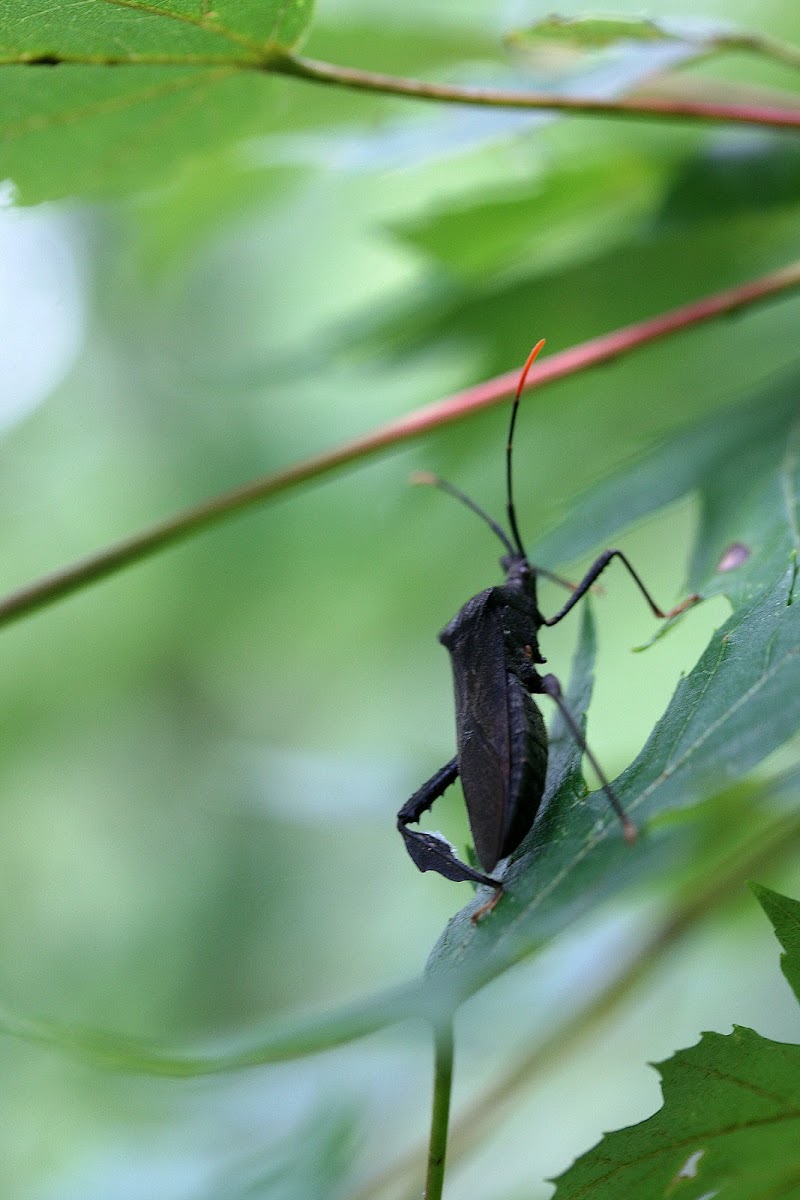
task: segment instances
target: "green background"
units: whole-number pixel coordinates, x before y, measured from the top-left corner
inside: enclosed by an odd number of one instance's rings
[[[0,244],[7,246],[7,342],[28,347],[2,385],[9,413],[0,468],[0,574],[4,591],[210,494],[310,455],[447,393],[519,364],[540,335],[551,352],[782,265],[800,250],[800,152],[789,134],[439,110],[283,80],[252,79],[230,101],[235,116],[179,153],[169,139],[116,173],[91,157],[13,146],[2,168],[17,177],[18,199],[61,203],[0,210]],[[450,668],[435,635],[469,596],[499,579],[496,544],[474,519],[437,493],[407,486],[411,470],[436,470],[501,515],[506,410],[500,408],[283,498],[4,631],[0,645],[0,998],[11,1011],[176,1043],[226,1035],[281,1012],[322,1008],[417,974],[447,919],[470,892],[413,869],[394,827],[395,810],[454,750]],[[319,1058],[194,1083],[126,1077],[26,1043],[1,1042],[0,1180],[9,1200],[327,1196],[390,1163],[427,1123],[428,1048],[423,1029],[405,1026]],[[741,912],[698,935],[591,1050],[547,1079],[452,1184],[466,1200],[547,1196],[551,1177],[606,1129],[638,1119],[658,1103],[657,1079],[643,1064],[734,1020],[775,1038],[796,1034],[796,1017],[763,920],[746,901]],[[799,301],[792,298],[701,329],[530,397],[520,415],[516,469],[521,528],[531,547],[564,519],[575,499],[695,419],[774,379],[796,359]],[[482,79],[502,34],[550,11],[538,5],[321,3],[305,51],[320,59],[413,75]],[[718,596],[642,655],[629,653],[653,634],[653,620],[623,572],[611,573],[595,605],[600,653],[588,736],[612,778],[634,758],[673,691],[730,609]],[[489,988],[463,1009],[457,1100],[599,981],[643,921],[638,893]],[[625,532],[621,544],[665,605],[684,595],[699,504],[689,496]],[[707,66],[706,77],[797,88],[789,72],[739,55]],[[789,0],[759,8],[761,30],[800,41],[800,14]],[[578,622],[542,637],[552,669],[567,678]],[[456,792],[440,802],[433,826],[463,844],[467,827]],[[750,5],[719,3],[703,15],[750,21]],[[611,87],[632,67],[625,58],[604,67]],[[674,3],[652,15],[696,15],[696,5]],[[577,576],[592,557],[548,564]],[[67,347],[37,383],[60,337]]]

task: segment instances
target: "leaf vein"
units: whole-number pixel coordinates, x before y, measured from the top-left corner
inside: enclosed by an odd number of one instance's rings
[[[800,1119],[800,1110],[792,1109],[783,1113],[751,1119],[726,1126],[722,1126],[709,1130],[697,1129],[679,1139],[662,1142],[648,1152],[632,1155],[622,1161],[612,1162],[605,1173],[595,1175],[585,1187],[572,1193],[574,1200],[583,1195],[593,1195],[598,1187],[635,1165],[640,1165],[677,1151],[684,1152],[697,1147],[698,1143],[711,1142],[743,1130],[794,1122]],[[656,1116],[663,1115],[663,1107]]]
[[[190,25],[211,34],[217,35],[238,46],[250,50],[257,50],[262,48],[259,42],[224,26],[212,16],[206,5],[202,6],[203,10],[198,17],[187,13],[180,13],[138,0],[99,0],[111,6],[129,9],[167,20]]]
[[[43,131],[92,117],[101,116],[133,107],[137,104],[146,102],[184,90],[199,88],[226,78],[236,73],[237,67],[227,66],[219,69],[201,73],[194,73],[137,91],[95,102],[78,108],[47,114],[35,114],[23,120],[0,127],[0,136],[11,139],[33,132]]]
[[[698,1075],[703,1079],[709,1079],[732,1086],[743,1091],[785,1108],[788,1099],[785,1095],[769,1091],[746,1079],[718,1068],[693,1063],[687,1059],[683,1064],[683,1069]],[[796,1115],[800,1116],[800,1110]]]
[[[796,421],[791,428],[787,442],[786,453],[782,461],[780,471],[781,483],[788,524],[796,550],[800,552],[800,519],[797,514],[800,507],[800,497],[796,488],[796,481],[800,473],[800,421]]]

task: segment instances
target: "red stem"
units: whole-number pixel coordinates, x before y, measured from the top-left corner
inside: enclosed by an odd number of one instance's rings
[[[384,448],[410,440],[494,404],[514,394],[519,378],[519,367],[387,423],[371,433],[212,498],[153,525],[90,556],[23,586],[0,600],[0,626],[27,615],[92,582],[112,574],[265,499],[352,462],[373,455]],[[557,380],[611,360],[642,346],[719,316],[727,315],[800,286],[800,261],[758,279],[588,341],[552,356],[538,365],[525,390],[539,389]]]
[[[436,83],[341,66],[296,55],[287,55],[271,61],[268,69],[314,82],[432,101],[507,108],[570,112],[579,114],[621,117],[675,119],[753,124],[778,128],[800,128],[800,107],[785,105],[697,101],[689,99],[639,96],[610,99],[601,99],[528,91],[508,91],[499,89]]]

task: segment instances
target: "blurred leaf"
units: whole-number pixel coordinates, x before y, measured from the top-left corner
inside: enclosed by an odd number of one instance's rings
[[[595,255],[600,248],[631,238],[632,231],[650,212],[663,184],[663,170],[640,154],[630,154],[622,148],[600,157],[583,156],[559,163],[530,180],[492,196],[484,189],[475,197],[465,197],[457,203],[393,227],[393,232],[402,240],[461,276],[479,278],[532,261],[542,273],[570,261]]]
[[[561,59],[565,53],[579,55],[622,46],[629,50],[658,43],[671,43],[683,47],[686,61],[732,51],[745,50],[800,67],[800,48],[754,33],[738,31],[709,19],[693,24],[671,20],[630,17],[612,17],[584,15],[573,17],[551,15],[509,36],[508,42],[514,49],[521,50],[538,61],[554,58]]]
[[[532,279],[572,264],[591,260],[615,246],[649,242],[670,230],[707,219],[716,221],[742,213],[797,208],[800,191],[800,148],[787,145],[783,139],[761,134],[718,136],[691,153],[682,145],[655,148],[647,139],[605,137],[601,134],[576,147],[577,136],[566,145],[544,149],[530,179],[494,190],[487,184],[464,195],[439,201],[424,213],[391,226],[395,236],[468,283],[486,287],[486,280],[506,271]]]
[[[577,144],[582,138],[574,118],[568,121],[557,111],[514,109],[492,106],[442,105],[380,124],[379,128],[358,129],[323,140],[318,134],[294,140],[295,152],[304,150],[307,160],[328,161],[334,156],[337,165],[360,171],[417,166],[440,159],[477,155],[505,143],[526,145],[533,130],[540,131],[564,124],[569,124],[568,169],[576,173],[580,160],[596,163],[601,155],[597,148],[607,143],[605,127],[591,120],[584,153]],[[671,45],[651,47],[648,52],[615,57],[613,61],[598,63],[584,60],[568,75],[536,74],[526,62],[523,71],[489,60],[485,51],[480,61],[468,61],[451,67],[446,74],[451,83],[514,90],[530,88],[563,96],[615,99],[638,90],[655,75],[682,59],[682,51]],[[507,188],[508,164],[504,166],[493,189]],[[438,189],[437,194],[450,195],[453,188]],[[626,148],[630,137],[630,125],[626,123]],[[413,239],[414,229],[409,227],[409,237]],[[514,166],[521,160],[515,156]]]
[[[800,492],[798,459],[800,374],[796,371],[759,390],[739,404],[718,410],[710,417],[664,440],[654,452],[578,497],[564,521],[536,544],[532,557],[552,567],[583,554],[615,536],[620,529],[696,490],[701,500],[700,526],[691,561],[689,587],[708,595],[722,593],[737,605],[762,592],[766,580],[781,573],[793,548],[799,549],[797,496]],[[727,549],[734,544],[750,552],[732,569],[718,569]]]
[[[764,213],[786,206],[797,206],[800,190],[800,145],[788,145],[784,139],[765,133],[758,133],[751,136],[719,136],[710,141],[701,151],[674,163],[671,180],[665,191],[657,220],[665,224],[704,219],[717,220],[720,216],[750,211]]]
[[[189,261],[199,246],[207,245],[236,220],[244,220],[253,212],[263,212],[267,206],[279,204],[282,196],[297,183],[298,170],[290,168],[256,168],[245,162],[238,145],[226,145],[206,154],[183,159],[168,187],[141,194],[136,205],[136,246],[144,272],[150,277],[167,280]]]
[[[257,73],[240,69],[263,62],[273,48],[287,49],[297,43],[313,17],[311,0],[225,0],[214,7],[176,0],[155,10],[146,4],[115,5],[93,0],[71,7],[68,21],[56,6],[36,0],[23,7],[7,0],[0,5],[0,52],[3,86],[0,92],[0,176],[12,179],[22,202],[34,203],[75,193],[102,194],[139,190],[170,171],[179,159],[223,144],[261,128],[274,101],[274,84]]]
[[[599,246],[592,246],[590,234],[572,229],[563,262],[520,255],[512,271],[470,271],[476,252],[457,248],[454,239],[441,251],[469,264],[458,280],[433,270],[388,312],[370,313],[372,346],[404,355],[443,346],[469,347],[471,375],[465,373],[463,384],[510,369],[538,336],[547,335],[549,350],[556,350],[759,274],[800,252],[799,202],[764,209],[757,201],[747,212],[739,201],[729,212],[723,202],[712,220],[706,211],[678,222],[665,212],[618,224],[616,237],[604,244],[606,214],[601,212]],[[674,365],[667,372],[660,350],[597,376],[565,385],[558,396],[526,401],[535,413],[521,421],[519,456],[524,461],[528,436],[540,519],[553,489],[574,493],[588,474],[596,479],[620,466],[620,449],[630,455],[723,399],[741,395],[744,387],[795,358],[782,321],[792,313],[791,300],[784,310],[775,306],[766,320],[759,313],[734,324],[718,324],[668,350]],[[542,459],[542,435],[557,418],[543,412],[566,404],[570,412],[569,430],[575,452],[568,472],[549,473]],[[626,394],[634,407],[625,418]],[[709,370],[709,353],[716,355],[712,374]]]
[[[226,1171],[222,1180],[214,1183],[203,1195],[205,1200],[328,1200],[338,1194],[352,1167],[357,1147],[358,1126],[356,1113],[340,1102],[334,1101],[319,1109],[277,1147],[272,1147],[262,1158]]]
[[[544,49],[551,44],[572,46],[579,50],[589,50],[603,48],[621,41],[667,41],[678,40],[675,32],[670,32],[664,23],[648,19],[582,16],[571,18],[551,15],[536,23],[510,35],[507,41],[514,46],[535,50],[540,44]]]
[[[723,1195],[731,1200],[789,1200],[797,1195],[797,1182],[800,1171],[800,1046],[769,1041],[747,1028],[738,1027],[729,1036],[706,1032],[696,1046],[679,1052],[658,1067],[663,1083],[664,1105],[655,1115],[638,1125],[606,1135],[598,1145],[575,1162],[557,1181],[556,1200],[570,1200],[590,1194],[600,1200],[635,1196],[644,1200],[659,1200],[671,1194],[690,1197]]]
[[[444,1012],[452,1012],[454,992],[447,982],[433,988],[420,979],[357,999],[351,1003],[324,1012],[293,1014],[277,1017],[245,1031],[187,1046],[129,1036],[114,1031],[21,1016],[7,1009],[0,1009],[0,1034],[32,1044],[52,1047],[105,1069],[137,1075],[177,1079],[186,1079],[240,1071],[253,1067],[296,1060],[353,1042],[391,1025],[410,1020],[431,1021]]]
[[[754,884],[753,891],[770,920],[784,951],[781,956],[781,968],[797,998],[800,1002],[800,902],[780,894],[760,885]]]

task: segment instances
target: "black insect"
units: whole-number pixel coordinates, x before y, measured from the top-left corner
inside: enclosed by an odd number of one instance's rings
[[[557,677],[538,673],[545,661],[538,644],[539,629],[557,625],[589,590],[614,557],[625,565],[656,617],[664,619],[678,614],[698,599],[694,594],[670,612],[660,610],[623,552],[613,549],[601,554],[576,586],[529,562],[519,534],[512,492],[512,443],[520,397],[531,366],[544,345],[543,339],[534,347],[522,371],[512,408],[506,454],[507,515],[512,537],[467,495],[434,475],[418,475],[416,481],[433,484],[456,498],[480,516],[496,534],[507,551],[500,560],[506,582],[481,592],[468,601],[438,637],[451,655],[455,691],[457,756],[448,762],[407,801],[398,814],[398,826],[411,858],[421,871],[433,870],[454,881],[471,881],[494,887],[495,895],[477,916],[495,905],[503,884],[489,875],[499,862],[515,850],[531,828],[543,797],[548,753],[547,733],[541,713],[531,696],[548,695],[556,703],[568,728],[596,771],[609,802],[620,819],[626,840],[632,841],[637,833],[611,788],[566,703]],[[439,836],[410,828],[460,774],[477,859],[485,874],[460,861],[449,843]],[[548,578],[572,590],[570,597],[554,616],[547,618],[540,611],[537,598],[537,576]]]

